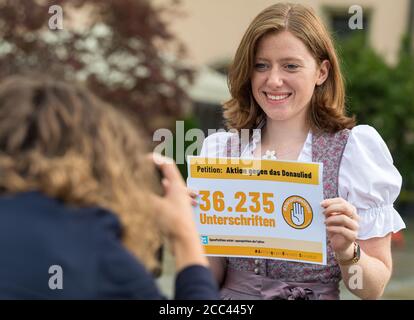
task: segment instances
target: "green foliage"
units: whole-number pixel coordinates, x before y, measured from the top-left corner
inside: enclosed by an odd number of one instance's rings
[[[187,117],[189,118],[184,119],[184,133],[186,133],[191,129],[200,128],[200,125],[196,118],[192,117]],[[181,174],[186,181],[188,175],[187,168],[187,160],[185,157],[185,162],[184,164],[176,163],[179,169]],[[176,134],[174,136],[174,160],[177,162],[177,139],[181,139],[183,137],[181,137]],[[195,138],[191,141],[185,141],[184,139],[184,152],[191,145],[196,142],[196,138]],[[196,156],[198,155],[195,151],[192,155]],[[202,140],[197,142],[202,143]]]
[[[366,45],[360,35],[340,43],[339,50],[342,59],[342,69],[345,75],[347,95],[347,106],[350,113],[356,115],[359,124],[368,124],[376,128],[387,144],[393,157],[396,166],[403,177],[403,187],[405,194],[411,194],[414,189],[414,172],[412,164],[414,157],[414,55],[410,50],[409,37],[403,39],[397,65],[390,66],[370,47]]]
[[[188,175],[187,172],[187,163],[186,155],[192,155],[197,156],[200,152],[202,144],[204,140],[204,133],[199,129],[200,125],[197,119],[191,115],[187,115],[187,117],[183,119],[176,119],[175,124],[175,129],[170,131],[170,128],[161,128],[154,133],[152,146],[153,148],[153,152],[159,153],[163,155],[171,158],[175,161],[180,172],[183,178],[186,179]]]

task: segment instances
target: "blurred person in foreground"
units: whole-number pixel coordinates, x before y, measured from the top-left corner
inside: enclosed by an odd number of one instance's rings
[[[177,274],[175,292],[175,299],[217,299],[218,292],[202,250],[192,215],[191,201],[186,193],[186,187],[174,163],[170,160],[156,155],[150,156],[138,130],[118,111],[81,87],[42,77],[13,76],[0,83],[0,253],[0,299],[165,299],[156,286],[151,272],[160,267],[156,255],[164,235],[175,256]],[[162,172],[162,187],[156,175],[155,166]]]

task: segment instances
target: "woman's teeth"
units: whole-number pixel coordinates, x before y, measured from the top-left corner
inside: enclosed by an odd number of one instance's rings
[[[277,95],[272,95],[268,93],[266,93],[266,95],[270,100],[279,101],[277,100],[282,100],[290,96],[290,92],[289,94]]]

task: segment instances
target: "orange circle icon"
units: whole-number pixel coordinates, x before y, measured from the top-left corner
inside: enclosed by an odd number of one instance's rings
[[[284,202],[282,206],[282,214],[286,223],[290,225],[292,228],[299,229],[304,229],[310,225],[313,219],[313,213],[312,208],[305,198],[298,196],[289,196]]]

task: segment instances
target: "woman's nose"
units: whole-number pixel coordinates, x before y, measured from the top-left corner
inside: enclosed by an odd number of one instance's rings
[[[272,69],[269,74],[269,76],[267,80],[267,85],[270,87],[279,87],[283,85],[283,79],[281,74],[279,70],[275,69]]]

